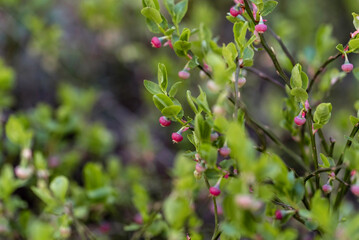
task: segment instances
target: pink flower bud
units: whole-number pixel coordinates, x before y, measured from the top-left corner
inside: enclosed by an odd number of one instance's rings
[[[255,26],[255,30],[259,33],[263,33],[266,32],[267,28],[267,27],[264,23],[261,15],[260,17],[260,22]]]
[[[197,172],[201,173],[205,171],[206,170],[205,167],[201,166],[203,165],[199,163],[197,163],[195,168]]]
[[[69,238],[71,234],[71,228],[67,227],[62,227],[64,226],[60,227],[59,232],[60,230],[60,234],[62,238]]]
[[[236,195],[235,200],[236,205],[241,208],[246,210],[251,209],[252,205],[253,199],[250,195]]]
[[[161,45],[161,40],[157,37],[153,37],[151,41],[152,47],[156,48],[160,48],[162,44]]]
[[[141,214],[140,213],[136,213],[133,219],[135,223],[139,224],[143,224],[143,219]]]
[[[211,133],[210,137],[211,141],[216,141],[217,140],[219,136],[217,132],[212,132],[214,133]]]
[[[354,195],[359,196],[359,185],[352,185],[350,189],[351,191]]]
[[[219,149],[219,154],[224,157],[227,157],[230,153],[231,152],[230,148],[226,147],[223,147]]]
[[[27,148],[24,148],[21,153],[22,157],[26,159],[27,160],[31,159],[32,155],[32,153],[31,149]]]
[[[183,140],[183,136],[179,133],[178,132],[174,132],[173,134],[172,132],[172,139],[174,143],[178,143],[182,141]]]
[[[267,28],[267,27],[264,23],[260,23],[255,26],[255,30],[259,33],[263,33],[266,32]]]
[[[105,222],[101,223],[101,224],[99,228],[100,232],[104,234],[108,234],[109,230],[110,232],[111,227],[109,223],[108,222]],[[134,221],[138,224],[143,224],[138,222],[137,222],[135,218],[136,218],[136,216],[138,216],[140,216],[138,217],[142,219],[141,215],[137,213],[136,215],[135,214]],[[139,218],[138,220],[140,220]],[[143,220],[142,221],[143,223]]]
[[[223,107],[218,105],[214,105],[212,110],[213,110],[214,115],[225,115],[226,111]]]
[[[306,120],[306,119],[299,116],[296,116],[294,119],[295,124],[299,126],[301,126],[305,124]]]
[[[238,86],[240,89],[243,85],[244,87],[244,85],[246,82],[246,78],[245,77],[242,77],[238,78]]]
[[[344,63],[341,67],[341,68],[343,71],[348,73],[352,71],[353,69],[353,64],[352,64],[348,62]]]
[[[326,184],[322,186],[322,189],[325,194],[327,194],[331,192],[332,190],[332,186],[328,184]]]
[[[233,17],[236,17],[241,14],[241,9],[239,8],[238,10],[236,6],[233,6],[232,8],[231,6],[230,13]]]
[[[30,178],[33,172],[33,169],[30,167],[26,167],[18,166],[16,167],[15,168],[15,175],[20,179],[26,180],[27,178],[28,180],[29,176]]]
[[[207,83],[207,87],[210,91],[214,92],[214,93],[219,91],[220,89],[218,85],[212,80],[209,80]]]
[[[159,118],[159,122],[162,127],[165,127],[170,126],[171,122],[171,121],[164,116],[162,116]]]
[[[209,191],[212,196],[216,196],[215,197],[220,195],[221,191],[222,190],[220,190],[218,185],[214,185],[216,186],[210,187]]]
[[[278,220],[282,220],[283,218],[283,214],[281,210],[276,210],[275,213],[275,219]]]
[[[188,79],[190,77],[190,73],[188,71],[184,70],[178,72],[178,76],[182,79]]]

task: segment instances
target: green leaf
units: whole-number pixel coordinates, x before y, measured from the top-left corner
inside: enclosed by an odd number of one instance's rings
[[[8,138],[11,142],[20,146],[24,148],[25,147],[30,147],[33,134],[32,130],[27,130],[24,125],[20,118],[16,117],[17,116],[12,115],[6,124],[5,131],[6,129],[6,134]]]
[[[167,73],[166,66],[163,64],[159,63],[158,66],[158,83],[164,93],[166,92],[168,83]]]
[[[203,158],[205,160],[209,167],[214,168],[216,165],[218,152],[216,148],[210,144],[208,143],[202,143],[199,148],[199,153],[202,159]]]
[[[331,103],[322,103],[318,105],[314,114],[314,122],[321,125],[324,125],[328,123],[331,117],[332,106]],[[319,129],[315,127],[320,127],[318,126],[314,126],[315,129]]]
[[[153,96],[153,101],[156,107],[161,111],[166,107],[168,107],[174,105],[174,104],[171,99],[167,96],[163,94],[157,94]]]
[[[175,8],[174,0],[164,0],[163,2],[170,15],[173,16],[174,12],[174,6]]]
[[[189,39],[191,32],[188,28],[184,28],[180,36],[180,40],[183,41],[184,41],[188,42],[189,40]]]
[[[157,94],[163,93],[161,89],[158,84],[157,84],[153,82],[148,80],[144,80],[144,85],[148,92],[149,92],[154,95]]]
[[[291,74],[290,84],[292,88],[302,88],[302,84],[301,71],[301,66],[300,64],[296,64],[293,68]]]
[[[170,97],[174,97],[178,91],[179,88],[182,84],[182,82],[178,82],[174,83],[170,89],[169,94]]]
[[[146,219],[143,220],[146,220],[148,213],[147,207],[149,202],[149,197],[145,188],[139,184],[137,183],[132,186],[132,190],[133,194],[132,200],[136,208],[141,214],[142,217]]]
[[[228,46],[223,45],[222,50],[222,54],[228,65],[231,69],[232,67],[235,68],[236,66],[236,65],[234,61],[235,59],[238,55],[235,45],[232,42],[227,45]]]
[[[53,193],[54,196],[63,202],[65,201],[66,193],[68,189],[69,183],[68,179],[66,177],[62,176],[57,176],[56,178],[52,180],[50,184],[50,188]]]
[[[178,230],[180,230],[189,216],[191,212],[190,205],[187,199],[183,197],[178,196],[178,194],[173,194],[168,197],[164,203],[163,209],[164,215],[166,219],[171,227],[171,229]]]
[[[354,50],[359,49],[359,39],[353,39],[349,41],[349,46],[351,51],[356,51]]]
[[[199,60],[198,62],[198,58],[197,56],[193,56],[192,58],[188,63],[188,68],[191,68],[192,69],[198,66],[199,64],[200,66]]]
[[[352,14],[353,16],[353,21],[354,27],[357,29],[355,30],[359,30],[359,15],[353,12]]]
[[[197,114],[198,112],[197,108],[192,99],[192,96],[190,90],[187,90],[186,95],[187,101],[189,104],[194,113]]]
[[[307,89],[309,81],[308,77],[306,73],[302,71],[301,74],[302,83],[302,87],[303,89]]]
[[[83,170],[84,185],[85,185],[86,190],[91,190],[103,187],[106,183],[104,174],[102,168],[102,166],[96,163],[95,163],[90,162],[86,164]]]
[[[355,68],[354,68],[352,72],[353,72],[354,77],[358,80],[359,80],[359,67]]]
[[[31,189],[38,198],[39,198],[45,203],[49,205],[53,205],[55,204],[55,200],[52,196],[49,190],[46,188],[31,187]]]
[[[202,110],[210,115],[211,115],[211,111],[209,107],[207,99],[206,94],[202,89],[200,86],[198,86],[200,90],[200,94],[197,98],[197,102],[199,106],[200,110]]]
[[[148,18],[146,18],[146,25],[150,32],[158,34],[159,33],[161,33],[161,31],[158,26],[158,24],[157,24],[152,20]]]
[[[227,130],[228,126],[228,122],[226,118],[222,116],[218,116],[220,117],[216,117],[214,122],[214,126],[215,130],[221,133],[225,133]]]
[[[178,40],[180,41],[176,41],[173,45],[173,49],[174,48],[176,54],[181,57],[184,56],[186,56],[189,49],[190,51],[191,47],[191,43],[186,41]]]
[[[174,9],[175,17],[173,20],[175,24],[176,25],[177,25],[181,22],[187,11],[188,5],[188,0],[183,0],[181,1],[175,5]]]
[[[160,8],[158,0],[142,0],[142,3],[143,7],[149,7],[154,8],[158,10],[160,10]]]
[[[166,107],[161,110],[163,111],[161,111],[164,116],[169,117],[174,117],[176,116],[181,112],[182,108],[181,106],[175,105],[171,105],[173,106]]]
[[[162,18],[160,13],[157,9],[150,7],[146,7],[141,10],[141,14],[147,18],[153,20],[155,23],[160,24],[162,22]]]
[[[320,157],[323,163],[324,167],[328,168],[329,166],[330,168],[330,164],[328,160],[328,159],[324,154],[320,153]]]
[[[354,125],[355,125],[359,122],[359,118],[355,117],[351,115],[350,118],[351,123]]]
[[[343,55],[344,53],[344,48],[342,44],[338,44],[336,47],[336,49],[342,53]]]
[[[132,224],[126,225],[124,227],[124,231],[136,231],[138,230],[143,226],[138,224],[133,223]]]
[[[272,0],[264,2],[263,10],[261,11],[261,15],[264,16],[265,16],[272,12],[276,7],[278,3],[277,1],[270,1]]]
[[[200,113],[196,115],[195,120],[195,133],[198,139],[199,139],[204,142],[209,142],[211,132],[211,128],[207,121],[205,121]]]
[[[308,95],[306,91],[302,88],[300,87],[296,87],[291,90],[291,95],[293,95],[296,99],[297,102],[302,102],[304,105],[304,102],[308,99]]]

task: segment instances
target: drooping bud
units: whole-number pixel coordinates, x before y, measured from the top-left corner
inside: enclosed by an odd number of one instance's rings
[[[264,23],[261,15],[260,17],[260,22],[255,26],[255,30],[259,33],[263,33],[266,32],[267,28],[267,27]]]
[[[278,220],[282,220],[283,218],[283,214],[284,216],[283,211],[280,210],[276,210],[275,213],[275,219]]]
[[[159,122],[162,127],[166,127],[171,125],[171,120],[170,120],[164,116],[162,116],[159,118]]]
[[[359,196],[359,185],[352,185],[350,189],[351,191],[354,195]]]
[[[201,173],[205,171],[206,170],[204,166],[203,168],[203,165],[199,163],[197,163],[195,168],[197,172]]]
[[[326,184],[322,186],[322,189],[325,194],[327,194],[331,192],[332,190],[332,186],[328,184]]]
[[[186,70],[183,70],[178,72],[178,76],[182,79],[188,79],[190,77],[190,73]]]
[[[211,187],[210,187],[209,191],[211,195],[215,197],[220,195],[221,191],[219,188],[220,187],[216,184],[215,186]]]
[[[33,172],[33,168],[31,167],[26,167],[18,166],[16,167],[15,168],[15,175],[20,179],[25,180],[29,178],[29,176],[30,178]]]
[[[301,126],[305,124],[306,120],[307,119],[300,117],[302,116],[296,116],[294,119],[295,124],[299,126]]]
[[[231,152],[230,148],[229,148],[225,146],[219,149],[219,154],[224,157],[227,157],[230,153]]]
[[[345,61],[343,65],[342,64],[341,68],[343,71],[348,73],[352,71],[353,69],[353,64],[350,63],[348,59],[346,52],[344,55],[345,55]]]
[[[341,68],[343,71],[348,73],[352,71],[353,69],[353,64],[352,64],[348,62],[346,63],[344,63],[341,67]]]
[[[242,13],[241,10],[241,8],[236,7],[238,6],[234,6],[230,8],[230,14],[234,17],[236,17]]]
[[[173,143],[178,143],[182,141],[183,140],[183,136],[179,133],[181,131],[172,133],[172,137]]]
[[[157,48],[161,48],[162,44],[160,38],[156,37],[153,37],[151,41],[152,47]]]
[[[210,136],[211,141],[216,141],[217,140],[219,136],[217,132],[212,132]]]

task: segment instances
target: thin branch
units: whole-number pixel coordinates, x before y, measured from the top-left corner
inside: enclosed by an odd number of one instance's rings
[[[329,57],[319,68],[316,72],[313,77],[310,81],[309,88],[308,86],[307,92],[309,93],[311,90],[313,86],[315,81],[320,74],[324,71],[326,66],[330,63],[332,62],[342,55],[341,53],[337,53],[336,55],[332,56]]]
[[[283,42],[280,36],[278,36],[269,26],[268,29],[271,35],[277,40],[281,47],[283,51],[291,62],[293,66],[297,63],[296,62],[294,58],[291,54],[288,49]]]
[[[285,89],[284,85],[280,82],[273,78],[261,71],[255,68],[251,67],[246,67],[245,69],[250,72],[254,73],[255,74],[264,80],[268,81],[284,89]]]
[[[264,48],[269,55],[277,71],[277,72],[285,82],[286,84],[290,85],[288,76],[285,74],[278,61],[274,53],[268,45],[262,33],[259,33],[259,38],[260,36],[261,43]],[[255,25],[256,23],[256,22],[253,16],[252,12],[248,3],[247,0],[244,0],[245,6],[245,8],[248,14],[252,20]]]
[[[217,207],[216,198],[214,197],[212,197],[213,202],[214,206],[215,225],[214,232],[211,239],[214,240],[218,238],[220,234],[220,232],[218,230],[219,226],[218,217],[218,211]],[[205,183],[208,189],[210,189],[210,185],[208,180],[206,176],[207,175],[202,176],[204,177]]]
[[[351,133],[350,134],[349,138],[347,141],[342,153],[341,154],[338,161],[336,165],[339,166],[337,165],[342,165],[344,160],[344,155],[347,149],[351,147],[352,141],[351,139],[354,138],[359,129],[359,124],[357,123],[353,128]],[[339,169],[337,170],[336,170],[335,174],[337,175],[340,169]]]
[[[311,138],[311,142],[313,157],[314,166],[316,171],[317,171],[319,167],[318,162],[317,146],[316,145],[315,135],[313,134],[312,127],[312,118],[311,109],[309,109],[308,114],[308,130]],[[316,188],[319,189],[320,187],[320,180],[318,175],[315,175],[316,179]]]
[[[238,83],[239,79],[240,67],[240,62],[241,61],[237,60],[237,67],[235,73],[235,102],[234,107],[235,105],[235,111],[234,115],[235,119],[237,119],[238,111],[238,100],[239,88]],[[237,50],[238,52],[238,49]]]
[[[340,156],[339,161],[338,159],[337,165],[342,164],[344,160],[344,155],[346,150],[351,147],[352,141],[351,139],[354,138],[359,129],[359,123],[357,123],[354,127],[350,135],[350,139],[348,139],[343,151]],[[348,190],[349,187],[342,183],[341,182],[338,188],[338,192],[334,205],[334,210],[336,210],[339,206],[345,194]],[[345,172],[343,180],[344,182],[348,182],[350,178],[350,170],[347,168]],[[340,169],[339,169],[335,172],[337,176],[337,172],[338,173]]]
[[[211,79],[212,79],[212,75],[203,68],[203,65],[202,67],[200,64],[196,66],[201,70]]]
[[[350,186],[350,184],[337,177],[334,178],[337,180],[341,183],[346,186]]]
[[[297,164],[304,170],[307,171],[307,167],[303,162],[300,156],[299,156],[294,152],[290,149],[285,146],[280,140],[267,126],[263,126],[252,118],[251,117],[248,113],[244,104],[242,102],[240,106],[244,113],[247,120],[253,124],[258,128],[262,130],[277,146],[288,154],[294,161]]]
[[[322,129],[318,129],[318,135],[321,140],[321,144],[323,147],[326,154],[329,154],[329,150],[330,151],[327,143],[324,136]]]
[[[329,152],[329,156],[328,154],[329,157],[333,157],[333,155],[335,144],[336,142],[334,138],[330,137],[330,139],[329,139],[331,144],[330,147]]]
[[[344,165],[340,165],[338,166],[327,168],[322,168],[315,171],[311,173],[305,177],[304,178],[304,183],[308,181],[311,178],[324,172],[331,172],[341,168],[345,167]]]

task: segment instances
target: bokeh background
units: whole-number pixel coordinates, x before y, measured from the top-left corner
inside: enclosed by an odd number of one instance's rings
[[[153,35],[147,30],[144,19],[140,12],[142,5],[140,0],[61,0],[0,0],[0,56],[2,61],[0,71],[1,105],[3,110],[2,121],[6,121],[9,115],[15,113],[26,118],[28,123],[36,131],[34,148],[45,152],[48,159],[58,164],[53,169],[71,178],[74,183],[80,186],[84,186],[83,168],[90,161],[106,168],[116,195],[97,215],[90,212],[86,225],[100,237],[103,230],[108,239],[129,239],[131,232],[125,231],[123,227],[133,222],[137,212],[131,201],[133,184],[140,183],[147,191],[152,203],[160,203],[170,193],[172,184],[172,167],[177,152],[182,149],[191,149],[190,144],[185,142],[177,145],[172,144],[170,136],[173,131],[177,131],[175,125],[165,129],[158,124],[160,113],[152,103],[151,96],[143,87],[143,79],[155,80],[158,62],[165,63],[169,73],[169,79],[173,82],[178,80],[177,72],[182,69],[187,61],[178,58],[170,48],[153,49],[149,43]],[[350,32],[354,31],[351,12],[359,12],[359,0],[330,1],[326,0],[291,0],[280,1],[277,8],[268,18],[267,24],[281,37],[295,57],[311,76],[324,60],[336,53],[335,45],[348,42]],[[290,143],[290,135],[278,124],[285,96],[280,89],[248,73],[246,86],[241,90],[241,98],[246,103],[251,114],[270,127]],[[188,12],[181,25],[196,29],[201,23],[210,26],[219,45],[232,41],[232,24],[225,17],[233,1],[190,0]],[[329,95],[324,98],[333,103],[333,116],[331,122],[325,129],[336,139],[342,139],[350,130],[349,114],[356,114],[353,104],[357,98],[358,83],[352,75],[348,75],[333,86]],[[179,93],[179,99],[185,99],[185,88],[197,92],[198,83],[207,91],[206,80],[200,79],[198,71],[192,70],[190,79],[185,81]],[[212,216],[209,202],[204,199],[205,203],[197,212],[202,221],[201,233],[211,232]],[[255,66],[278,80],[271,62],[265,53],[256,53]],[[36,197],[29,191],[20,189],[17,194],[22,197],[30,209],[35,206]],[[288,72],[291,67],[275,41],[270,37],[270,43]],[[328,73],[319,85],[320,89],[314,99],[319,99],[330,85],[331,77]],[[7,150],[0,160],[16,165],[16,159],[11,157],[11,151]],[[351,61],[355,66],[359,66],[359,58],[353,55]],[[343,61],[339,59],[330,66],[338,69]],[[111,169],[119,168],[111,175]],[[110,225],[110,230],[102,229]]]

